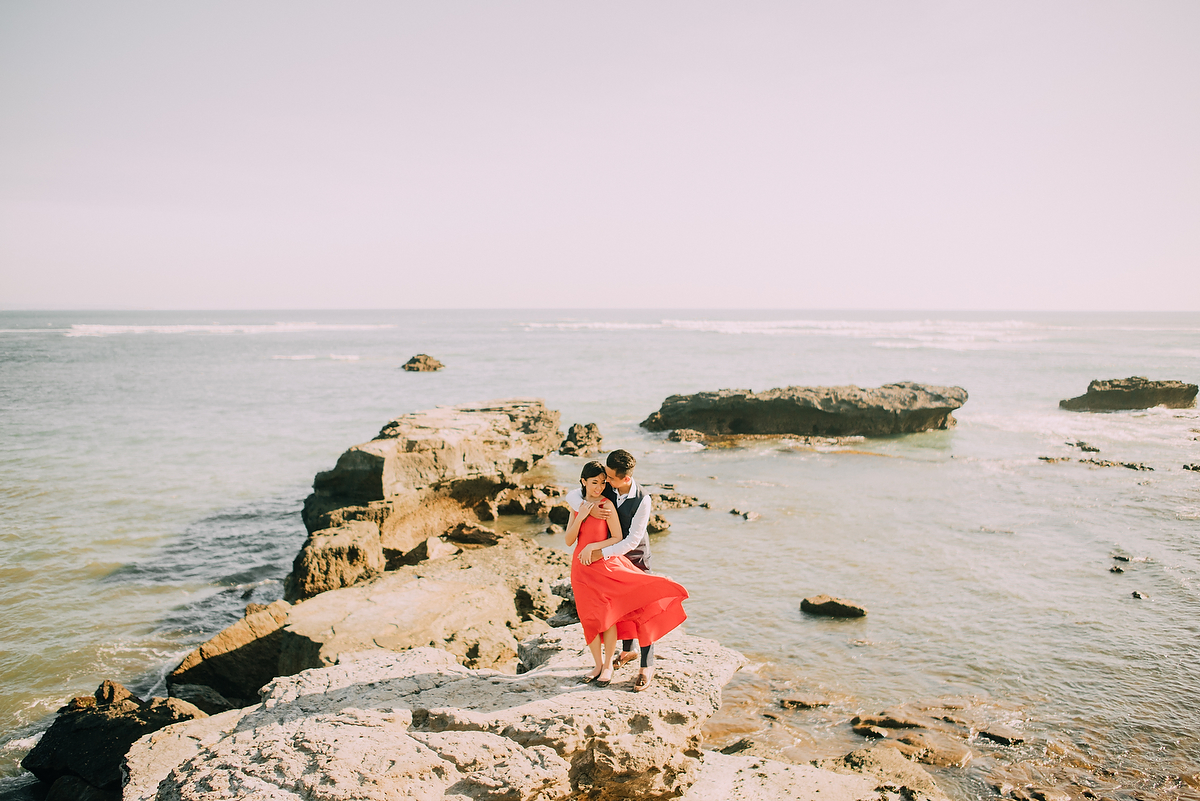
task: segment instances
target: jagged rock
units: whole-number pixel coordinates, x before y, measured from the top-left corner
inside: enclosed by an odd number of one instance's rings
[[[1121,462],[1089,458],[1090,459],[1080,459],[1079,462],[1096,466],[1109,467],[1121,466],[1130,469],[1141,471],[1153,471],[1154,468],[1148,466],[1141,463]]]
[[[760,514],[754,511],[746,511],[741,515],[744,519],[748,521],[752,521],[760,518]]]
[[[374,577],[383,572],[385,563],[378,525],[370,521],[352,521],[337,527],[312,533],[294,560],[292,572],[293,580],[291,594],[298,598],[307,598],[329,590],[351,585]]]
[[[1135,376],[1123,379],[1095,380],[1090,383],[1085,394],[1077,397],[1060,401],[1060,408],[1075,411],[1106,411],[1144,409],[1159,406],[1170,408],[1190,408],[1194,406],[1199,386],[1175,380],[1151,381],[1143,377]]]
[[[565,439],[558,450],[562,455],[585,456],[600,452],[602,445],[602,436],[596,423],[580,424],[576,423],[571,426]]]
[[[747,390],[724,390],[668,397],[659,409],[640,424],[653,431],[688,428],[712,435],[745,435],[878,436],[948,428],[955,424],[951,412],[966,403],[968,393],[960,387],[925,386],[910,381],[865,389],[854,386],[777,388],[758,393]]]
[[[124,784],[121,789],[121,801],[152,801],[157,795],[159,782],[173,769],[195,756],[203,748],[213,745],[233,731],[239,720],[257,709],[257,704],[253,707],[236,709],[206,718],[193,720],[180,725],[172,725],[141,737],[127,752],[121,766]]]
[[[1187,464],[1182,466],[1184,470],[1200,472],[1200,464]]]
[[[1038,460],[1050,463],[1054,463],[1066,461],[1071,461],[1071,457],[1059,457],[1039,456]]]
[[[670,432],[667,437],[669,441],[678,442],[704,441],[706,437],[703,432],[692,429],[685,429],[675,429]]]
[[[282,634],[280,630],[287,618],[290,605],[285,601],[276,601],[263,610],[237,621],[188,654],[181,663],[167,678],[168,685],[197,684],[213,688],[236,706],[240,706],[242,699],[256,698],[259,688],[278,675],[278,658]]]
[[[441,370],[445,365],[436,359],[425,354],[417,354],[402,366],[402,369],[409,371],[417,371],[424,372]]]
[[[669,530],[671,524],[666,518],[658,514],[653,514],[650,519],[647,525],[647,529],[648,533],[660,533]]]
[[[842,757],[817,761],[817,766],[840,773],[856,773],[878,777],[884,786],[879,789],[889,788],[892,792],[898,792],[902,798],[918,801],[948,801],[947,797],[938,787],[930,775],[923,769],[911,762],[895,749],[883,744],[854,751]]]
[[[93,704],[71,704],[62,708],[48,730],[24,758],[20,764],[44,783],[53,784],[66,775],[77,777],[93,787],[106,791],[119,790],[121,783],[120,762],[132,744],[145,734],[180,721],[206,717],[205,713],[188,703],[176,698],[157,698],[145,703],[119,685],[107,681],[97,689]]]
[[[412,565],[427,561],[451,557],[463,552],[461,548],[447,541],[449,536],[432,537],[418,544],[415,548],[404,555],[403,564]]]
[[[1099,448],[1082,441],[1070,441],[1065,443],[1070,446],[1079,448],[1082,452],[1086,452],[1095,453],[1100,451]]]
[[[830,700],[821,696],[811,695],[794,695],[780,699],[779,703],[785,709],[811,709],[830,706],[831,702]]]
[[[339,528],[356,521],[376,524],[386,570],[402,565],[404,556],[428,538],[441,535],[459,523],[477,521],[475,510],[495,497],[497,492],[557,448],[562,439],[556,411],[548,410],[540,400],[519,399],[439,408],[405,415],[386,424],[374,440],[352,447],[340,456],[334,469],[315,476],[313,493],[306,500],[302,516],[309,533]],[[297,558],[285,584],[285,599],[296,601],[364,578],[366,569],[305,555],[313,545],[311,539]]]
[[[456,543],[479,546],[491,546],[497,544],[500,540],[502,535],[491,529],[466,523],[460,523],[445,534],[446,540]]]
[[[569,524],[571,512],[570,506],[564,502],[555,505],[551,507],[547,515],[549,520],[552,524],[565,527]]]
[[[816,615],[836,617],[861,617],[867,615],[867,610],[862,606],[852,602],[822,594],[803,599],[800,606],[801,611]]]
[[[521,676],[462,668],[451,654],[433,649],[347,654],[342,664],[277,680],[264,690],[263,704],[239,719],[225,721],[225,735],[205,734],[196,752],[170,767],[158,761],[150,772],[145,754],[153,740],[144,737],[129,753],[130,788],[158,788],[159,797],[190,801],[246,798],[257,793],[275,798],[310,797],[316,787],[324,799],[462,797],[516,801],[546,801],[581,793],[597,799],[672,797],[681,794],[701,775],[700,725],[720,704],[720,689],[745,658],[710,641],[674,633],[658,643],[655,681],[645,693],[631,693],[628,687],[602,689],[577,683],[591,663],[578,626],[546,633],[532,642],[539,662]],[[196,724],[188,724],[172,733],[181,738]]]
[[[974,752],[962,742],[940,733],[923,731],[896,733],[890,743],[907,757],[922,763],[940,767],[964,767],[974,758]]]
[[[678,492],[672,489],[663,489],[662,491],[650,493],[653,503],[653,509],[662,510],[684,508],[697,506],[701,503],[697,497]]]
[[[540,546],[518,535],[506,535],[494,547],[465,550],[459,555],[396,570],[369,584],[324,593],[294,606],[281,635],[276,675],[290,675],[306,669],[331,665],[344,653],[373,648],[399,650],[431,644],[451,652],[470,667],[514,669],[521,624],[551,617],[558,604],[551,594],[551,583],[570,572],[566,555]]]
[[[169,693],[171,697],[178,698],[195,706],[210,716],[222,713],[233,709],[237,706],[212,688],[203,685],[189,684],[177,684],[169,686]]]

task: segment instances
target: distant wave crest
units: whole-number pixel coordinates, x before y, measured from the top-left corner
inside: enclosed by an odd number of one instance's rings
[[[262,334],[299,333],[317,331],[353,331],[387,329],[394,328],[394,324],[326,324],[307,322],[279,322],[270,324],[196,324],[174,325],[119,325],[75,324],[64,335],[68,337],[97,337],[127,334]]]
[[[943,320],[860,321],[856,320],[703,320],[665,319],[657,323],[645,323],[602,321],[564,321],[549,323],[525,323],[526,331],[547,330],[576,331],[673,330],[730,335],[798,336],[818,336],[874,339],[874,346],[884,348],[943,348],[961,350],[984,349],[1000,344],[1011,344],[1041,341],[1054,327],[1019,320],[985,321]]]

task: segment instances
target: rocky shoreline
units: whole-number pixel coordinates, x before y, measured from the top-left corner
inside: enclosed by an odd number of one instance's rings
[[[559,487],[520,485],[516,479],[564,443],[557,414],[536,400],[512,400],[431,410],[396,418],[373,440],[345,451],[333,470],[318,474],[302,515],[310,535],[295,560],[284,600],[248,607],[244,617],[188,654],[167,679],[171,698],[145,701],[110,683],[66,706],[23,762],[50,786],[47,799],[390,798],[566,799],[675,798],[790,798],[817,792],[835,800],[946,798],[927,774],[893,748],[875,749],[819,767],[705,750],[703,725],[721,705],[721,690],[746,659],[717,643],[678,633],[661,642],[655,683],[645,694],[628,691],[633,672],[603,689],[577,683],[591,662],[572,611],[566,555],[485,526],[501,509],[553,520],[563,508]],[[697,505],[698,500],[665,486],[656,495],[664,508]],[[599,442],[598,431],[575,430],[574,451]]]

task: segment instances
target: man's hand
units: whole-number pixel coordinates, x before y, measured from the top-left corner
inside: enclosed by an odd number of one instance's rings
[[[616,513],[615,509],[609,500],[604,500],[595,506],[591,511],[591,515],[606,522],[613,517]]]

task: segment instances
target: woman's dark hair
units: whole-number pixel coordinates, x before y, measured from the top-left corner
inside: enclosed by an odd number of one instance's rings
[[[583,481],[599,475],[606,475],[604,464],[596,460],[588,462],[583,466],[580,477],[581,487]]]

